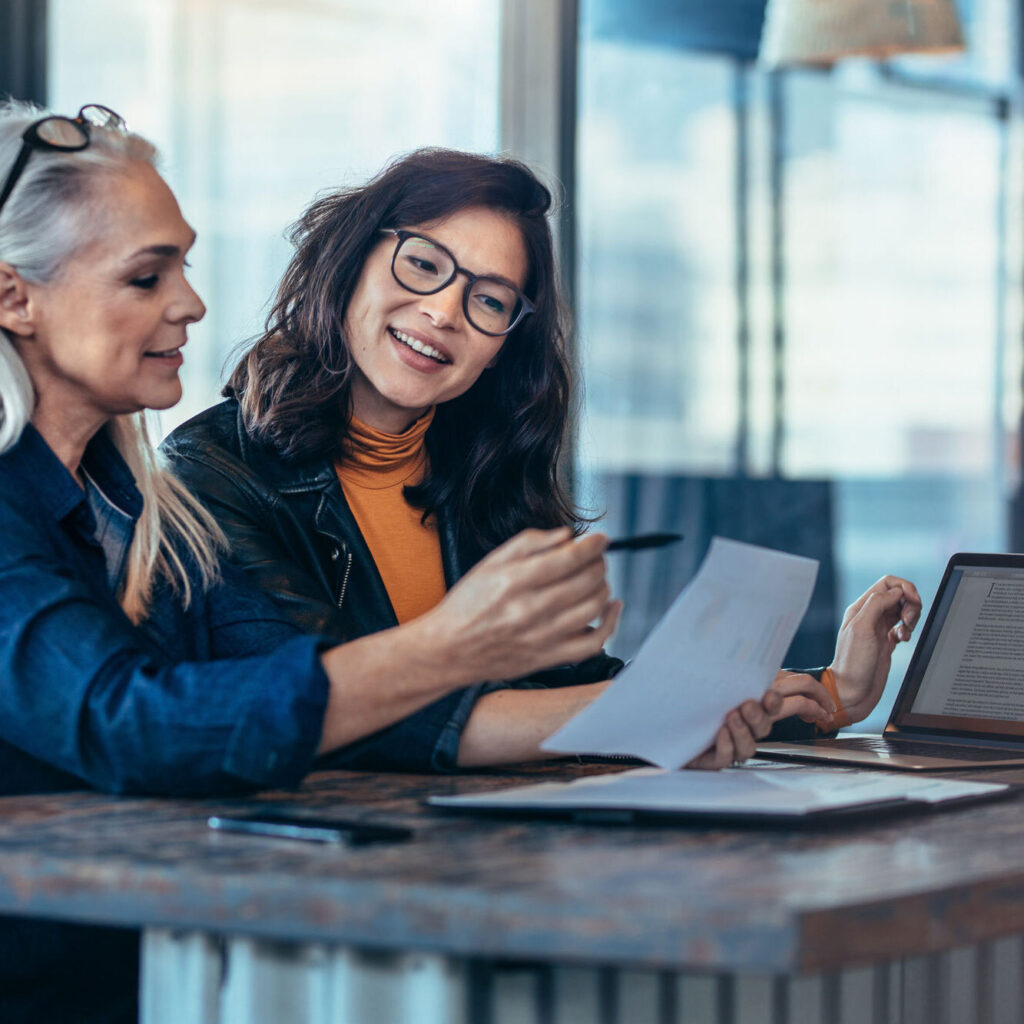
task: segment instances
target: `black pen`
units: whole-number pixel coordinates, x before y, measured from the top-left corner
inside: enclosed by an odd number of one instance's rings
[[[613,539],[609,543],[606,549],[607,552],[622,550],[636,550],[660,547],[683,540],[683,535],[675,533],[651,533]]]

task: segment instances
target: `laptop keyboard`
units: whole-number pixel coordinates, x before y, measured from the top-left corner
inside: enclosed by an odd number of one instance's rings
[[[843,737],[839,742],[841,748],[915,756],[943,758],[954,758],[959,760],[982,762],[1015,758],[1024,759],[1024,750],[1016,750],[983,748],[960,745],[866,736]]]

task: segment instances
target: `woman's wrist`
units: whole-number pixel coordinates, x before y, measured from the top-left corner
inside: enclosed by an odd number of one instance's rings
[[[329,649],[320,657],[329,682],[328,702],[318,753],[325,753],[393,724],[453,691],[476,681],[462,674],[444,646],[433,643],[429,626],[418,620],[365,636]]]
[[[836,709],[828,726],[829,730],[837,730],[848,726],[858,720],[845,705],[840,690],[840,682],[832,667],[829,666],[822,670],[821,681],[836,705]]]
[[[480,767],[556,758],[565,755],[540,749],[541,744],[561,726],[600,695],[609,683],[603,682],[546,689],[504,689],[487,694],[478,701],[465,726],[459,745],[458,767]]]

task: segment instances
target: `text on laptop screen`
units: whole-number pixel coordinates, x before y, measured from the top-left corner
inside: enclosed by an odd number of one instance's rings
[[[892,719],[899,728],[921,728],[1024,737],[1024,559],[1020,567],[952,565],[937,596],[935,608],[910,667]]]

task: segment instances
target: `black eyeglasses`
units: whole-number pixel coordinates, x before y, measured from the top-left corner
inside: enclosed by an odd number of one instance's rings
[[[29,125],[22,136],[22,146],[0,192],[0,211],[5,204],[21,175],[32,151],[36,149],[76,152],[86,149],[90,142],[90,131],[92,127],[123,131],[127,128],[123,118],[111,109],[98,104],[88,104],[82,107],[75,118],[58,115],[47,116]]]
[[[502,278],[476,275],[459,266],[453,254],[442,245],[426,236],[404,230],[382,229],[382,233],[396,236],[397,242],[391,264],[392,274],[397,282],[408,291],[422,295],[438,293],[452,283],[459,273],[468,278],[463,293],[463,309],[468,322],[477,330],[491,336],[507,335],[529,314],[535,310],[534,304],[512,284]]]

